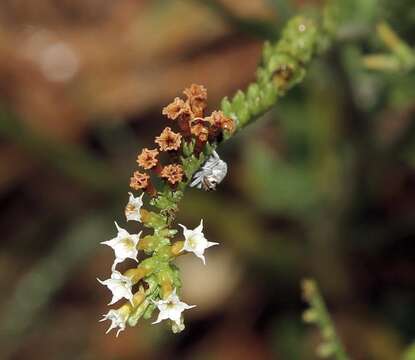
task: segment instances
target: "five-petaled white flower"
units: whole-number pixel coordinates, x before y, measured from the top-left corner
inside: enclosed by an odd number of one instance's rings
[[[125,330],[126,326],[126,322],[128,319],[128,313],[124,312],[121,307],[121,309],[117,310],[110,309],[108,313],[103,315],[103,319],[100,320],[100,322],[108,320],[112,321],[110,326],[106,332],[107,335],[112,329],[119,328],[116,334],[117,338],[120,332]]]
[[[205,265],[205,259],[204,254],[204,250],[214,245],[219,245],[215,242],[209,242],[205,237],[203,233],[203,220],[201,220],[199,226],[192,230],[188,229],[183,225],[179,224],[183,229],[185,240],[184,245],[182,249],[189,252],[193,252],[197,257],[201,258]]]
[[[121,274],[121,273],[115,270],[111,273],[111,278],[104,281],[97,278],[98,281],[109,289],[112,293],[113,297],[111,301],[108,305],[111,305],[123,298],[128,299],[131,303],[133,296],[131,288],[133,284],[130,278]]]
[[[169,319],[176,323],[179,328],[184,328],[182,319],[182,315],[181,315],[184,310],[191,309],[197,305],[189,305],[183,302],[182,303],[176,293],[176,288],[174,290],[167,299],[163,300],[156,301],[155,303],[159,310],[160,311],[157,320],[153,324],[158,323],[166,319]]]
[[[137,257],[138,254],[137,245],[140,239],[141,232],[137,234],[130,234],[124,229],[119,227],[117,223],[115,222],[118,232],[117,236],[111,240],[102,242],[100,243],[112,247],[115,253],[116,258],[113,265],[113,271],[117,264],[122,262],[128,258],[135,260],[138,262]]]
[[[129,193],[129,199],[128,203],[125,208],[125,214],[127,221],[131,221],[131,220],[140,222],[141,221],[141,217],[140,210],[143,204],[142,198],[144,194],[144,192],[141,196],[137,197],[133,197],[135,196],[130,192]]]

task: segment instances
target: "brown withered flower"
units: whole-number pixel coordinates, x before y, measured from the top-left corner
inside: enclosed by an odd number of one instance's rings
[[[222,129],[228,131],[229,133],[233,133],[235,130],[235,124],[234,120],[228,117],[224,117],[226,118],[222,121]]]
[[[202,85],[193,84],[188,88],[186,88],[183,92],[187,97],[189,99],[194,99],[207,100],[207,89]]]
[[[193,84],[190,87],[185,89],[183,93],[185,94],[188,100],[191,109],[195,117],[203,117],[203,113],[207,106],[207,91],[205,87],[201,85]]]
[[[166,127],[158,137],[156,137],[155,142],[158,144],[161,151],[177,150],[180,148],[182,135],[180,133],[176,133],[172,131],[170,127]]]
[[[162,113],[172,120],[176,120],[180,128],[182,135],[186,137],[190,136],[190,129],[189,122],[193,117],[194,115],[192,111],[188,102],[176,97],[173,102],[168,105],[163,109]]]
[[[178,164],[169,164],[171,165],[166,165],[163,169],[161,173],[161,177],[166,178],[168,182],[174,185],[174,184],[182,181],[184,174],[182,166]]]
[[[172,103],[163,108],[162,113],[162,114],[167,116],[168,118],[172,120],[176,120],[180,115],[185,114],[190,112],[190,109],[188,104],[183,100],[177,97],[176,97]]]
[[[234,121],[230,118],[225,116],[222,111],[213,111],[209,119],[210,119],[210,124],[218,129],[220,129],[225,130],[231,133],[235,132],[235,126]]]
[[[137,163],[143,168],[147,170],[153,168],[157,165],[158,161],[157,157],[159,153],[160,152],[156,149],[150,150],[146,148],[145,147],[137,158]]]
[[[130,179],[130,187],[135,190],[143,190],[147,188],[150,182],[150,177],[148,174],[139,172],[140,171],[135,171]]]
[[[200,121],[193,124],[192,123],[191,129],[191,133],[197,137],[201,142],[206,142],[208,139],[209,133],[209,129],[205,126],[204,122]]]

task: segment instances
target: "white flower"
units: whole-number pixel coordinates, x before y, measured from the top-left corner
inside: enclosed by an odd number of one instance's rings
[[[112,321],[110,326],[106,332],[107,335],[112,329],[119,328],[116,334],[117,338],[120,332],[125,330],[126,326],[126,322],[128,319],[129,314],[127,312],[123,311],[122,312],[122,308],[118,310],[115,310],[111,309],[108,313],[103,315],[103,319],[100,320],[100,322],[108,320]]]
[[[173,322],[172,323],[172,332],[176,334],[182,332],[185,328],[183,316],[181,316],[180,321],[179,323]]]
[[[123,298],[125,298],[130,301],[132,301],[133,296],[131,288],[133,284],[130,278],[121,274],[121,273],[115,270],[111,273],[111,278],[104,281],[97,279],[100,283],[107,287],[112,293],[113,297],[111,301],[108,305],[111,305]]]
[[[184,327],[182,319],[182,312],[187,309],[191,309],[197,305],[189,305],[185,303],[180,301],[180,300],[176,294],[176,288],[167,299],[163,300],[156,301],[155,303],[158,308],[160,312],[157,319],[153,324],[158,323],[166,319],[169,319],[176,323],[178,327],[183,329]]]
[[[144,194],[144,192],[141,196],[137,197],[133,197],[135,196],[130,192],[129,193],[129,199],[128,203],[125,208],[125,215],[127,219],[127,221],[131,221],[131,220],[140,222],[141,221],[141,217],[140,210],[143,204],[142,198]]]
[[[209,242],[205,237],[202,231],[203,229],[203,220],[201,220],[199,226],[193,230],[188,229],[183,225],[179,224],[183,229],[185,240],[182,250],[193,252],[197,257],[201,258],[205,265],[205,259],[204,254],[204,250],[214,245],[219,245],[215,242]]]
[[[213,151],[212,153],[202,166],[200,170],[195,173],[190,184],[190,187],[196,187],[200,189],[203,188],[204,191],[215,190],[217,185],[221,183],[225,177],[227,173],[227,164],[222,160],[220,158],[216,151]]]
[[[115,222],[118,232],[116,237],[108,241],[101,242],[101,244],[105,244],[113,248],[116,257],[115,261],[113,265],[113,270],[117,264],[121,262],[128,258],[135,260],[138,262],[137,257],[138,254],[137,245],[139,241],[141,233],[137,234],[130,234],[124,229],[119,227],[117,223]]]

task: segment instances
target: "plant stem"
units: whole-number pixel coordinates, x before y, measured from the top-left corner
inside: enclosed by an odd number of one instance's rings
[[[349,358],[345,351],[343,346],[336,332],[331,318],[322,297],[314,280],[306,279],[302,283],[302,287],[304,300],[310,304],[310,309],[306,310],[303,315],[304,321],[311,323],[315,323],[319,328],[324,341],[318,349],[318,354],[322,357],[326,358],[331,356],[338,360],[348,360]]]

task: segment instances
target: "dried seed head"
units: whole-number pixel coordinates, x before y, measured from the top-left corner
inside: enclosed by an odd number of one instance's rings
[[[162,113],[162,114],[167,116],[168,118],[172,120],[176,120],[180,115],[184,114],[188,114],[190,113],[190,109],[188,104],[180,98],[176,97],[172,103],[163,108]]]
[[[178,164],[169,164],[171,165],[166,165],[163,169],[161,173],[161,177],[166,178],[169,183],[174,184],[182,181],[184,173],[183,170],[182,166]]]
[[[130,187],[135,190],[142,190],[147,188],[149,184],[149,181],[150,177],[148,174],[139,172],[140,171],[135,171],[130,179]]]
[[[160,135],[160,136],[156,137],[155,142],[158,144],[161,151],[177,150],[180,148],[182,135],[178,133],[173,132],[170,127],[166,127]]]
[[[151,169],[157,165],[158,161],[157,157],[159,153],[157,149],[150,150],[146,148],[145,147],[137,158],[137,163],[146,170]]]

